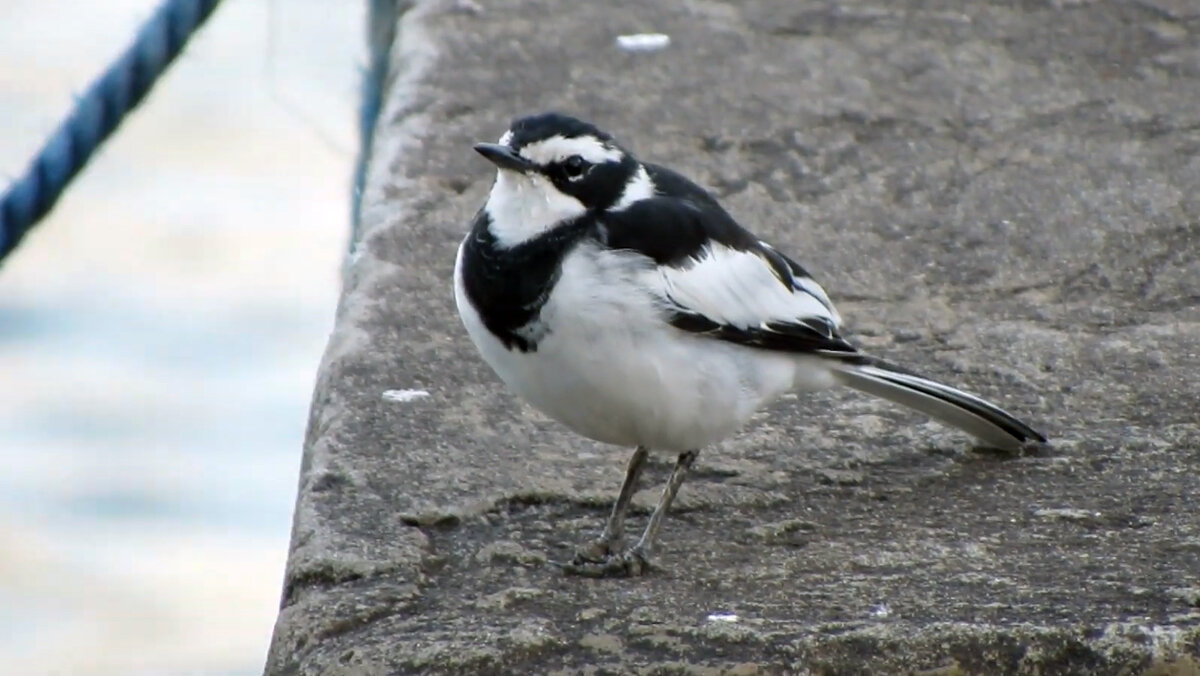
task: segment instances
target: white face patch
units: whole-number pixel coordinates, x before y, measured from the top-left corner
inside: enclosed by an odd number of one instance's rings
[[[534,173],[523,174],[511,171],[502,170],[497,172],[497,177],[484,208],[491,219],[490,231],[501,247],[512,247],[532,239],[550,230],[557,224],[584,215],[588,209],[575,198],[561,192],[544,176]]]
[[[582,136],[569,138],[559,135],[555,135],[546,139],[528,144],[519,150],[520,155],[536,164],[544,166],[577,155],[592,164],[599,164],[607,162],[620,162],[623,158],[623,154],[616,146],[611,146],[592,136]]]

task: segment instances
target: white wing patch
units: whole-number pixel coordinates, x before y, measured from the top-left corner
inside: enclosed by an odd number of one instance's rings
[[[521,156],[535,163],[543,166],[576,155],[593,164],[599,164],[611,161],[618,162],[625,156],[617,147],[606,144],[593,136],[564,137],[560,134],[525,145],[518,151]]]
[[[788,288],[778,279],[769,263],[759,255],[714,243],[705,248],[689,267],[681,268],[661,266],[647,273],[657,277],[657,286],[662,289],[661,295],[675,304],[718,323],[743,328],[760,328],[772,323],[787,323],[805,319],[820,319],[838,326],[839,320],[836,312],[826,305],[828,298],[823,290],[812,280],[797,280],[801,288],[795,291]]]
[[[795,284],[808,293],[820,300],[826,307],[833,321],[834,325],[840,327],[841,321],[840,315],[834,306],[830,298],[821,286],[814,280],[809,277],[799,277],[793,276],[793,280]],[[772,251],[777,252],[772,246],[767,243],[760,240],[759,244],[765,248]]]

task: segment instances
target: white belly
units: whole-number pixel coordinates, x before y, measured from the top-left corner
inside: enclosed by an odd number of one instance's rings
[[[806,362],[789,355],[753,349],[685,333],[666,324],[654,302],[633,283],[633,277],[645,270],[630,255],[583,247],[566,256],[561,277],[541,311],[541,318],[550,330],[533,352],[510,351],[487,329],[464,295],[457,263],[454,290],[459,312],[470,336],[484,358],[507,385],[539,409],[582,435],[603,442],[669,451],[697,449],[733,434],[755,411],[793,386],[800,366],[802,384],[809,385],[802,366]]]

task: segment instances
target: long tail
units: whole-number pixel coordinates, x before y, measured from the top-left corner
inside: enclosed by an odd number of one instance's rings
[[[1046,442],[1046,438],[1028,425],[1000,408],[973,395],[915,374],[876,358],[864,358],[860,360],[842,362],[834,366],[834,372],[841,383],[853,388],[888,400],[923,413],[944,423],[967,432],[988,445],[1000,449],[1015,452],[1020,450],[1023,444],[1033,441]]]

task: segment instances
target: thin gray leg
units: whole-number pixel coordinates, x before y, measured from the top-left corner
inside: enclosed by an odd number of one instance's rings
[[[621,551],[624,545],[625,529],[625,519],[631,500],[637,489],[637,485],[648,457],[648,449],[639,445],[635,450],[627,465],[626,474],[608,520],[599,538],[580,548],[575,554],[574,563],[581,564],[588,562],[600,562]]]
[[[601,535],[601,539],[609,542],[618,547],[623,543],[625,531],[624,527],[626,515],[632,498],[636,492],[638,482],[648,456],[648,451],[645,447],[639,446],[635,450],[628,463],[625,477],[618,496],[606,525]]]
[[[657,541],[662,522],[687,474],[698,456],[700,450],[690,450],[679,455],[671,475],[662,493],[658,504],[651,516],[643,535],[630,552],[640,557],[644,563],[649,563],[657,548]]]
[[[617,551],[615,547],[608,547],[603,539],[592,544],[593,548],[604,546],[608,550],[593,558],[577,552],[575,560],[563,566],[564,573],[594,577],[629,577],[641,575],[649,569],[651,558],[657,548],[657,539],[662,522],[687,474],[699,454],[698,449],[679,454],[674,468],[657,505],[641,538],[633,548],[623,552]],[[644,458],[637,461],[636,457],[630,464],[632,475],[634,462],[643,462]],[[614,507],[614,516],[610,518],[610,525],[617,516],[617,507]],[[602,553],[594,549],[585,553],[589,555]],[[611,534],[613,529],[609,526],[604,533]],[[624,524],[619,524],[615,527],[621,532]],[[631,497],[633,490],[630,485],[629,492]],[[622,495],[626,494],[624,485]]]

